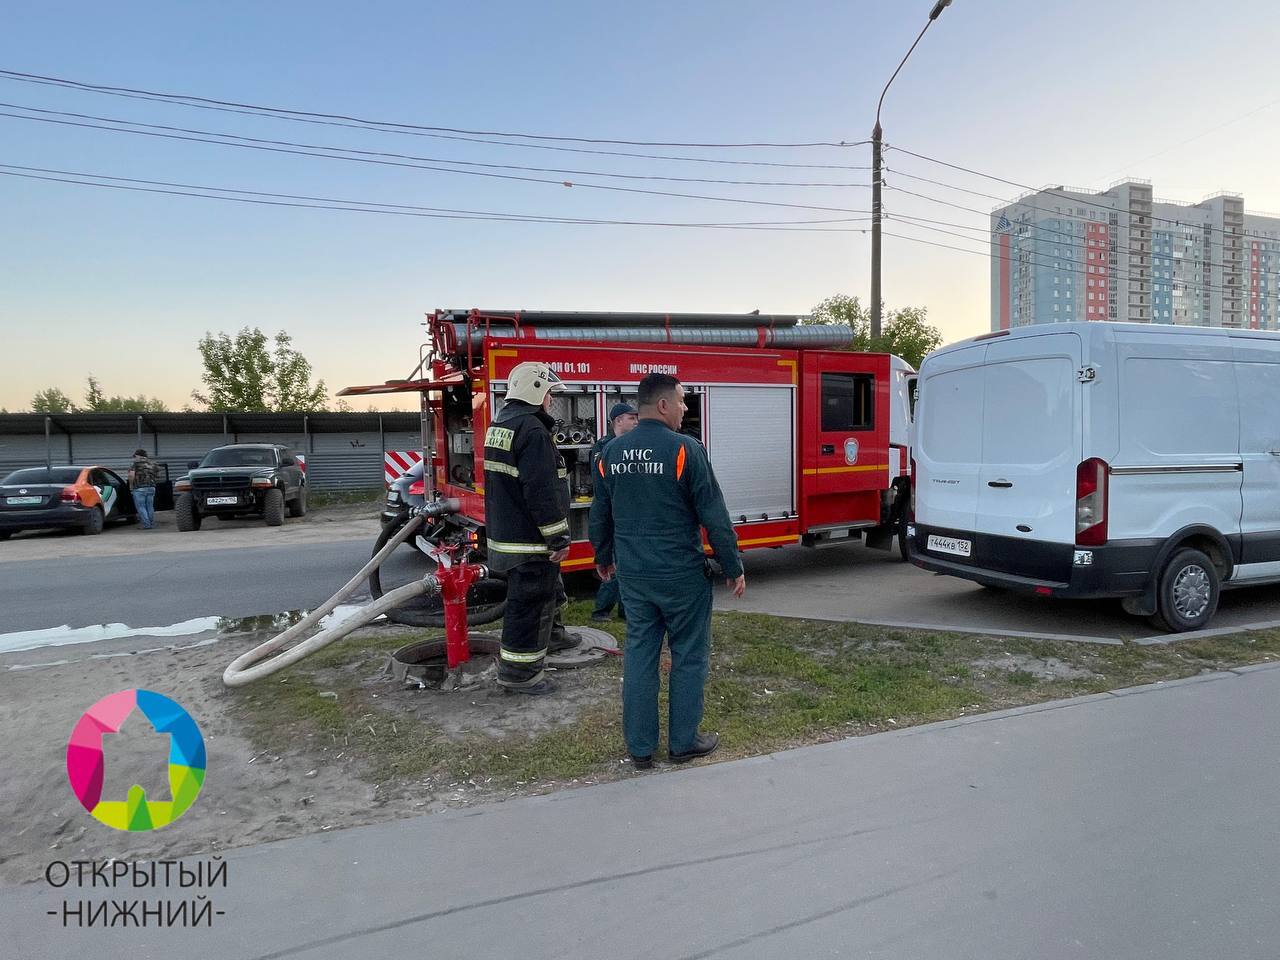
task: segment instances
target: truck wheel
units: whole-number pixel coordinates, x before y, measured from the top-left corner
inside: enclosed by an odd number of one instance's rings
[[[908,538],[908,528],[910,524],[909,510],[905,508],[900,511],[897,523],[897,533],[899,550],[902,561],[909,562],[910,556]]]
[[[290,517],[299,518],[305,516],[307,511],[307,490],[305,486],[300,486],[297,497],[288,504]]]
[[[263,504],[263,515],[265,522],[268,526],[279,526],[284,523],[285,507],[283,490],[271,489],[265,493]]]
[[[94,508],[90,513],[89,517],[82,530],[83,534],[88,535],[97,535],[102,533],[105,525],[105,516],[100,506]]]
[[[1185,547],[1177,551],[1165,566],[1160,576],[1157,592],[1157,614],[1150,619],[1153,626],[1171,632],[1185,632],[1203,628],[1212,617],[1218,605],[1220,594],[1220,581],[1217,571],[1209,557],[1200,551]]]
[[[0,531],[0,541],[8,540],[14,531]]]
[[[182,532],[196,531],[200,529],[202,518],[197,510],[193,496],[189,493],[180,495],[175,502],[174,510],[177,529]]]

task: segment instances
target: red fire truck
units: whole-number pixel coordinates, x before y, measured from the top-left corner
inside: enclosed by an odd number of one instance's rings
[[[483,435],[503,403],[508,372],[521,361],[544,361],[560,376],[565,389],[553,398],[554,438],[567,462],[572,495],[570,556],[561,566],[568,571],[589,569],[594,563],[586,529],[593,490],[589,448],[604,431],[608,408],[619,401],[634,402],[638,382],[652,371],[675,375],[685,386],[689,410],[682,429],[702,442],[712,462],[743,550],[800,543],[811,546],[864,538],[869,546],[888,550],[896,534],[904,544],[909,500],[908,432],[913,368],[896,356],[832,349],[849,343],[852,333],[842,326],[803,325],[794,315],[535,312],[531,311],[439,310],[427,316],[429,340],[410,379],[344,389],[341,396],[420,392],[428,497],[458,497],[480,553],[484,544]]]

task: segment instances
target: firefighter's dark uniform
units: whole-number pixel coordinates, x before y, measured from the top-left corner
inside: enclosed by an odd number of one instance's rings
[[[490,569],[507,574],[507,598],[503,626],[498,681],[508,687],[530,687],[544,679],[544,662],[560,597],[559,566],[549,560],[550,554],[569,545],[569,489],[564,461],[553,444],[551,430],[555,422],[539,406],[509,399],[486,432],[484,452],[487,550]]]
[[[615,564],[626,612],[627,634],[624,662],[623,717],[627,749],[633,757],[651,757],[658,742],[659,657],[665,633],[672,655],[669,708],[669,751],[682,754],[694,748],[703,711],[703,691],[708,668],[712,593],[700,529],[704,528],[726,578],[736,579],[743,571],[732,524],[705,450],[695,439],[675,432],[656,419],[642,419],[634,430],[608,443],[597,463],[595,495],[590,514],[590,537],[598,565]]]

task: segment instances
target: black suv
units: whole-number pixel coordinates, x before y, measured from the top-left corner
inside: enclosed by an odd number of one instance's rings
[[[189,472],[174,482],[176,523],[180,531],[199,530],[204,516],[214,516],[224,520],[250,515],[262,517],[269,526],[283,525],[286,505],[290,517],[302,517],[306,514],[307,494],[305,475],[295,456],[287,447],[267,444],[235,444],[212,449],[200,462],[191,461]]]

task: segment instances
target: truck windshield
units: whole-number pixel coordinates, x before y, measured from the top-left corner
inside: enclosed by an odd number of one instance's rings
[[[232,466],[271,467],[275,466],[275,455],[273,450],[268,448],[225,448],[211,451],[201,462],[200,467],[228,467]]]

